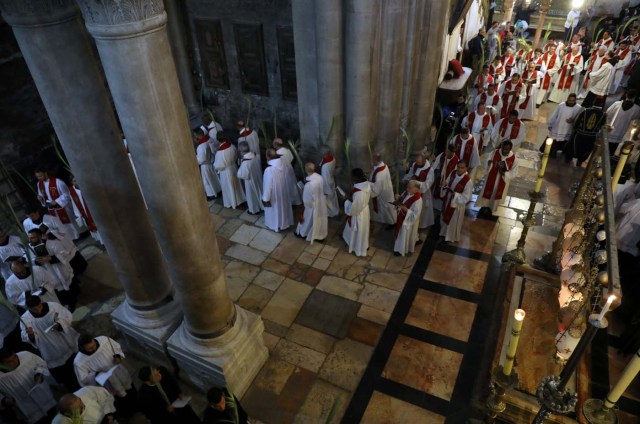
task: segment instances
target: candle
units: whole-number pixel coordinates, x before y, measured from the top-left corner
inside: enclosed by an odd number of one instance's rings
[[[601,321],[604,316],[609,309],[612,303],[616,298],[616,296],[614,295],[610,295],[605,305],[597,317],[597,321]]]
[[[623,374],[606,397],[604,401],[604,407],[609,409],[613,408],[617,401],[637,375],[640,370],[640,350],[638,350],[623,372]]]
[[[538,173],[538,177],[535,188],[535,194],[540,192],[544,174],[545,172],[549,156],[552,144],[553,144],[553,139],[547,138],[545,142],[545,148],[544,153],[542,158],[542,162]]]
[[[620,156],[616,168],[612,177],[612,191],[615,193],[619,180],[632,148],[632,144],[628,142],[625,142],[622,147],[620,152]]]
[[[506,376],[510,376],[512,371],[516,352],[521,330],[525,316],[525,311],[521,309],[516,309],[514,312],[514,319],[509,342],[507,350],[506,358],[505,362],[503,366],[503,374]]]

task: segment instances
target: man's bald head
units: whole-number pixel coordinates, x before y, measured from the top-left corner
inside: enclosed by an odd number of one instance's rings
[[[276,149],[284,146],[284,143],[282,139],[280,138],[275,138],[273,141],[273,147],[276,148]]]
[[[316,166],[315,164],[311,162],[307,162],[305,165],[305,171],[307,175],[312,175],[314,172],[315,174]]]
[[[378,163],[382,161],[382,155],[379,153],[374,153],[372,157],[374,163]]]
[[[61,414],[67,417],[71,417],[75,412],[81,413],[84,409],[84,405],[82,401],[79,397],[71,393],[69,393],[62,396],[59,401],[58,406]]]
[[[417,165],[421,166],[425,164],[425,158],[424,154],[420,153],[416,155],[416,157],[415,161]]]
[[[410,192],[414,193],[420,190],[420,183],[416,180],[410,180],[407,186]]]
[[[278,158],[278,156],[275,149],[271,148],[270,148],[266,150],[266,156],[267,160],[270,160]]]

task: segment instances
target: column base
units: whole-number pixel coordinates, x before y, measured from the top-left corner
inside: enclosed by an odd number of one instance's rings
[[[226,385],[238,398],[242,397],[268,357],[268,350],[264,344],[263,338],[264,324],[259,316],[236,306],[237,315],[235,324],[230,330],[218,337],[211,339],[199,339],[192,336],[183,323],[167,341],[167,346],[170,356],[177,361],[179,369],[183,372],[181,376],[203,390],[207,390],[213,386],[221,387]]]
[[[127,349],[135,355],[145,359],[154,365],[161,365],[170,369],[174,367],[166,351],[166,342],[169,337],[178,327],[182,321],[182,312],[175,301],[166,304],[157,309],[148,311],[140,311],[134,309],[125,301],[112,312],[112,321],[115,327],[123,334]]]

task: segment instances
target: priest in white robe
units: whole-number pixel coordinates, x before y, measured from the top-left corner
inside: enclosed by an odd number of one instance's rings
[[[78,334],[72,326],[72,316],[70,311],[57,302],[42,302],[38,296],[32,296],[27,299],[26,305],[28,309],[22,316],[21,327],[21,335],[24,342],[30,343],[38,349],[55,379],[71,390],[77,389],[79,386],[73,370],[73,359],[77,349]]]
[[[254,153],[250,151],[248,143],[240,141],[239,146],[241,160],[237,175],[240,180],[244,182],[245,193],[247,201],[248,209],[248,214],[258,214],[263,210],[262,197],[262,172],[260,162],[260,158]]]
[[[591,79],[590,74],[597,72],[601,68],[603,64],[607,63],[609,58],[607,54],[608,50],[605,46],[601,46],[590,56],[588,60],[585,64],[585,70],[586,70],[584,78],[578,98],[585,98],[588,91]]]
[[[606,60],[603,58],[598,69],[588,72],[586,79],[588,84],[586,87],[586,96],[581,105],[585,108],[595,106],[604,107],[609,90],[611,78],[613,78],[614,68],[618,61],[618,59],[614,57],[613,52],[609,51],[606,54]]]
[[[422,203],[421,213],[418,225],[419,229],[427,228],[433,225],[435,221],[434,216],[432,189],[435,179],[435,170],[425,158],[423,154],[418,154],[415,161],[410,167],[403,180],[408,182],[415,181],[419,186],[419,192],[421,193]]]
[[[16,260],[11,263],[12,275],[6,280],[5,287],[6,296],[10,303],[25,308],[26,298],[32,295],[39,295],[44,302],[55,302],[60,303],[55,291],[64,289],[49,271],[42,267],[35,265],[28,269],[21,260]]]
[[[328,221],[326,199],[324,193],[324,183],[322,178],[316,171],[315,164],[308,162],[305,166],[305,170],[307,174],[305,181],[303,193],[303,207],[295,233],[300,237],[304,238],[312,244],[314,240],[324,240],[328,234]]]
[[[517,175],[518,169],[518,165],[516,157],[512,150],[512,143],[508,140],[503,142],[500,148],[496,149],[491,157],[487,162],[487,172],[484,184],[476,200],[475,206],[481,208],[480,214],[494,214],[497,210],[498,206],[502,204],[507,195],[510,181]]]
[[[618,250],[623,253],[624,256],[631,257],[630,259],[637,262],[639,256],[640,258],[640,199],[635,199],[622,204],[616,218],[616,238]]]
[[[98,243],[102,244],[102,242],[98,229],[89,209],[87,203],[79,186],[77,179],[73,176],[71,176],[71,184],[69,188],[70,195],[72,200],[72,204],[77,226],[80,227],[84,227],[88,229],[91,235]]]
[[[397,214],[395,206],[392,204],[395,200],[394,190],[389,169],[387,165],[382,161],[380,154],[376,153],[373,157],[372,169],[369,180],[371,184],[371,220],[377,222],[386,224],[389,230],[395,225]]]
[[[565,100],[568,94],[573,93],[577,93],[580,87],[580,74],[583,69],[583,57],[579,52],[578,47],[573,46],[571,51],[564,56],[560,70],[559,69],[557,80],[554,87],[551,91],[549,97],[549,102],[559,103]]]
[[[519,104],[525,98],[524,91],[524,85],[519,74],[515,72],[510,79],[501,84],[498,93],[501,97],[502,103],[502,107],[499,114],[499,118],[507,118],[511,111],[517,110]]]
[[[59,402],[59,412],[53,419],[52,424],[76,424],[73,416],[80,416],[82,424],[102,424],[106,417],[115,413],[114,398],[107,390],[101,387],[87,386],[75,391],[73,394],[67,394],[62,396]]]
[[[37,186],[38,199],[42,205],[48,208],[49,214],[58,217],[64,225],[67,233],[73,241],[79,238],[79,232],[76,226],[68,187],[65,182],[57,178],[49,177],[48,173],[44,169],[40,168],[35,170],[35,175],[38,181]]]
[[[520,115],[520,119],[527,120],[537,120],[536,106],[537,92],[539,88],[543,74],[535,69],[535,62],[530,62],[526,65],[527,67],[522,76],[522,79],[525,86],[524,91],[525,98],[522,101],[518,107]]]
[[[491,148],[497,148],[503,141],[508,140],[512,142],[514,149],[517,149],[524,140],[526,136],[526,128],[524,123],[518,118],[519,114],[516,110],[510,112],[509,117],[499,120],[493,128],[492,139],[493,143]]]
[[[44,360],[30,352],[24,351],[16,353],[8,348],[2,348],[0,352],[0,364],[2,368],[0,372],[0,400],[5,407],[15,406],[21,414],[24,421],[30,424],[34,424],[48,416],[53,415],[53,410],[56,404],[48,379],[50,373]]]
[[[468,170],[472,183],[475,181],[475,177],[478,165],[480,165],[480,156],[478,150],[478,143],[471,133],[468,127],[462,127],[460,134],[454,137],[451,142],[456,146],[456,154],[460,160],[465,161],[468,165]]]
[[[486,104],[481,101],[477,105],[475,111],[470,113],[463,118],[461,126],[469,129],[474,138],[478,143],[478,152],[481,156],[485,147],[490,145],[490,140],[493,127],[491,116],[486,110]]]
[[[399,256],[404,256],[413,253],[416,245],[420,239],[418,234],[423,204],[420,189],[420,182],[414,180],[410,180],[407,186],[406,192],[401,195],[396,196],[396,201],[398,212],[395,232],[394,255]]]
[[[434,184],[433,189],[434,209],[441,211],[442,209],[442,202],[446,193],[445,188],[446,188],[448,179],[451,174],[455,173],[459,159],[455,152],[456,150],[456,146],[452,144],[448,144],[446,150],[438,155],[434,161]]]
[[[576,118],[583,109],[581,106],[576,104],[577,99],[576,94],[572,93],[567,96],[566,101],[559,104],[547,121],[547,125],[549,132],[549,137],[553,139],[552,149],[550,155],[552,157],[556,157],[558,150],[562,150],[566,141],[569,140],[573,131],[573,125]],[[544,149],[544,142],[541,148]]]
[[[358,168],[352,170],[352,179],[354,183],[351,195],[346,196],[344,204],[344,209],[347,220],[342,236],[344,241],[347,243],[350,253],[354,252],[356,256],[366,256],[369,245],[370,221],[369,201],[371,196],[371,184],[367,179],[362,169]]]
[[[624,75],[624,71],[631,61],[633,56],[628,40],[621,40],[618,47],[614,53],[619,59],[615,66],[615,70],[611,80],[611,86],[608,94],[613,94],[617,92]]]
[[[202,116],[202,120],[203,124],[199,127],[204,134],[208,135],[210,140],[217,140],[217,133],[223,131],[223,128],[220,123],[218,123],[211,114],[207,112]],[[212,153],[215,154],[215,152]]]
[[[542,59],[545,68],[545,72],[541,82],[540,90],[539,88],[536,101],[537,105],[541,105],[546,99],[552,86],[556,81],[558,73],[560,69],[562,60],[556,52],[556,45],[551,45],[546,53],[543,54]]]
[[[280,158],[285,171],[285,176],[288,189],[292,205],[302,205],[301,194],[297,184],[297,180],[293,166],[294,155],[289,149],[285,147],[282,139],[276,138],[273,142],[273,147]]]
[[[216,198],[222,189],[219,178],[214,169],[213,164],[212,151],[210,145],[210,139],[208,135],[202,133],[202,129],[198,128],[194,132],[196,139],[196,156],[200,171],[206,196],[208,201],[211,201]]]
[[[266,153],[267,161],[268,165],[264,171],[262,198],[265,214],[265,225],[270,229],[276,232],[286,229],[294,224],[294,219],[291,205],[290,192],[286,179],[286,171],[281,159],[274,149],[268,149]]]
[[[260,157],[260,150],[259,139],[258,135],[256,131],[251,129],[246,126],[244,121],[238,121],[236,125],[239,133],[238,143],[243,142],[247,142],[250,150],[252,152],[258,157]]]
[[[632,89],[626,93],[626,100],[620,100],[613,103],[606,111],[606,123],[610,129],[608,136],[609,150],[613,156],[620,145],[624,140],[629,128],[634,121],[640,118],[640,107],[635,103],[636,91]],[[626,138],[630,139],[631,137]]]
[[[222,132],[218,137],[220,144],[215,156],[214,166],[215,170],[219,173],[224,207],[235,209],[239,205],[246,201],[245,195],[237,175],[237,154],[236,149]]]
[[[324,193],[326,197],[326,201],[328,214],[328,217],[334,217],[339,215],[340,211],[336,189],[334,174],[336,165],[336,161],[329,147],[325,146],[322,150],[323,156],[319,166],[324,186]]]
[[[502,100],[500,96],[497,91],[497,85],[493,84],[489,84],[487,91],[480,94],[474,99],[472,110],[478,110],[479,103],[484,103],[486,110],[491,116],[491,120],[492,126],[499,118],[500,112],[502,108]],[[485,147],[488,144],[484,144]]]
[[[447,180],[447,184],[444,190],[446,193],[444,197],[441,219],[440,238],[446,242],[456,242],[460,240],[464,219],[466,204],[471,200],[473,184],[467,171],[467,166],[464,161],[458,162],[456,172],[451,174]]]

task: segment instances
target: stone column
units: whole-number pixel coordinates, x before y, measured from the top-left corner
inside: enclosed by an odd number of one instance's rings
[[[345,65],[345,92],[346,134],[351,142],[350,154],[352,167],[361,167],[367,172],[370,168],[370,158],[368,150],[368,143],[373,143],[375,139],[378,119],[379,85],[380,53],[380,18],[381,0],[345,0],[345,51],[344,55]]]
[[[184,2],[177,0],[164,0],[168,21],[167,25],[171,47],[181,88],[183,99],[190,117],[194,118],[200,123],[199,115],[201,111],[201,106],[196,94],[193,78],[192,70],[188,53],[186,47],[184,7]]]
[[[542,0],[540,4],[539,12],[539,16],[532,46],[533,49],[536,49],[538,46],[544,25],[545,19],[550,7],[551,0]]]
[[[514,0],[504,0],[503,7],[503,21],[507,22],[510,26],[511,22],[514,5]]]
[[[156,361],[166,360],[163,343],[179,324],[182,315],[173,298],[173,289],[143,201],[121,140],[119,130],[102,75],[76,5],[72,0],[1,0],[0,6],[4,18],[11,26],[61,144],[80,184],[107,250],[125,290],[126,300],[113,314],[114,323],[134,345]]]
[[[180,88],[166,30],[167,17],[161,0],[79,0],[87,28],[94,38],[113,97],[132,155],[157,238],[169,268],[169,273],[179,292],[179,298],[184,314],[184,322],[167,342],[169,351],[183,371],[200,387],[228,383],[238,395],[242,395],[266,359],[268,352],[262,340],[263,324],[259,317],[233,305],[229,297],[211,215],[208,208],[195,156],[190,130],[180,94]]]

